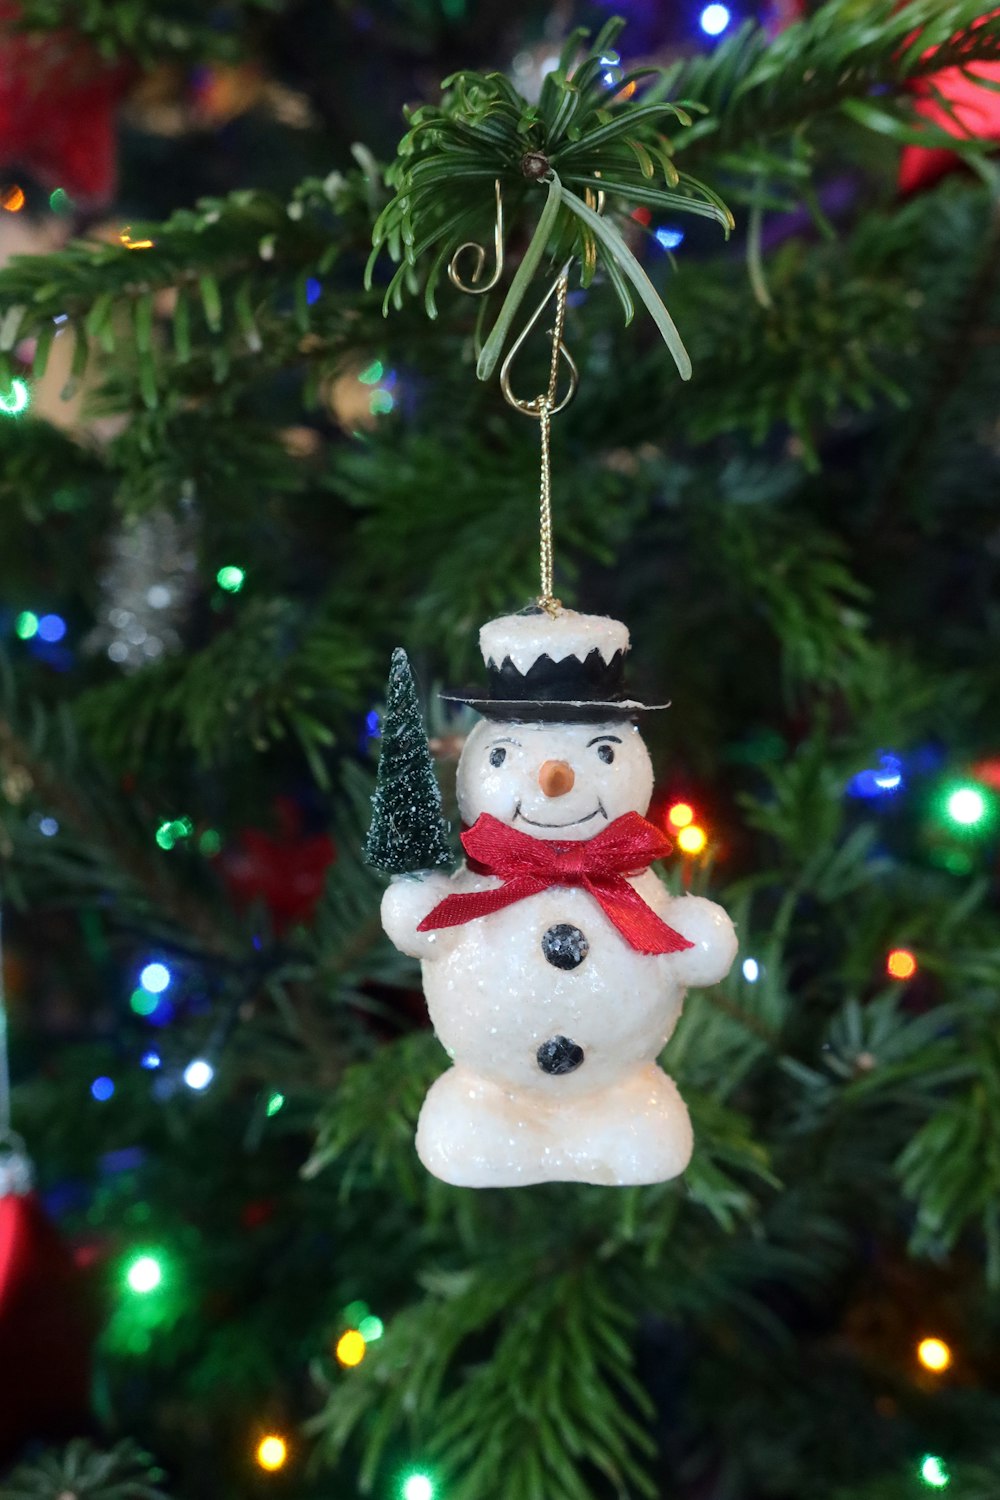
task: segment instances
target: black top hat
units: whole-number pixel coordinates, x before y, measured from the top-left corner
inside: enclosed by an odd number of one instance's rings
[[[474,690],[441,694],[446,701],[466,704],[489,718],[527,722],[599,722],[631,719],[640,713],[666,708],[669,704],[644,704],[626,696],[624,670],[629,632],[620,622],[560,609],[554,617],[537,608],[489,622],[480,636],[489,682],[487,696]]]

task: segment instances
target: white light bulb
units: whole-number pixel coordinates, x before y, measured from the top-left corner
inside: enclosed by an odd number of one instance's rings
[[[215,1075],[215,1071],[212,1065],[205,1059],[199,1058],[191,1061],[185,1069],[183,1075],[184,1081],[188,1087],[196,1091],[202,1091],[210,1085]]]

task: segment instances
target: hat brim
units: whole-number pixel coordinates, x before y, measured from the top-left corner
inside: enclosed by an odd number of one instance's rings
[[[487,718],[509,722],[581,723],[619,721],[625,722],[643,713],[660,711],[670,707],[669,703],[651,705],[631,700],[596,701],[592,700],[509,700],[454,693],[443,693],[439,696],[446,702],[459,704],[470,707]]]

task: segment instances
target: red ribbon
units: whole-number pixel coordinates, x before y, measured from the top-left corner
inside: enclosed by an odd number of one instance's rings
[[[653,860],[663,858],[672,848],[665,835],[633,811],[613,821],[601,833],[588,840],[567,842],[538,839],[504,824],[490,814],[482,814],[461,839],[467,853],[485,873],[499,876],[505,884],[495,889],[450,895],[437,905],[419,925],[418,932],[459,925],[493,913],[551,887],[584,887],[598,902],[612,923],[634,949],[645,954],[677,953],[695,946],[664,922],[640,896],[625,876],[641,874]]]

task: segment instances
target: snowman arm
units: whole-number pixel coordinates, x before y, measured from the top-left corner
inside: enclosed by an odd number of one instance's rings
[[[720,982],[728,973],[739,947],[733,923],[722,907],[702,897],[690,896],[672,897],[668,895],[659,912],[664,921],[694,944],[691,948],[665,958],[673,978],[685,986],[707,986]]]
[[[422,933],[417,930],[423,919],[451,890],[451,878],[436,872],[419,872],[413,875],[396,876],[384,893],[381,908],[381,917],[383,928],[397,949],[411,957],[427,961],[439,957],[450,946],[455,930],[442,930]]]

